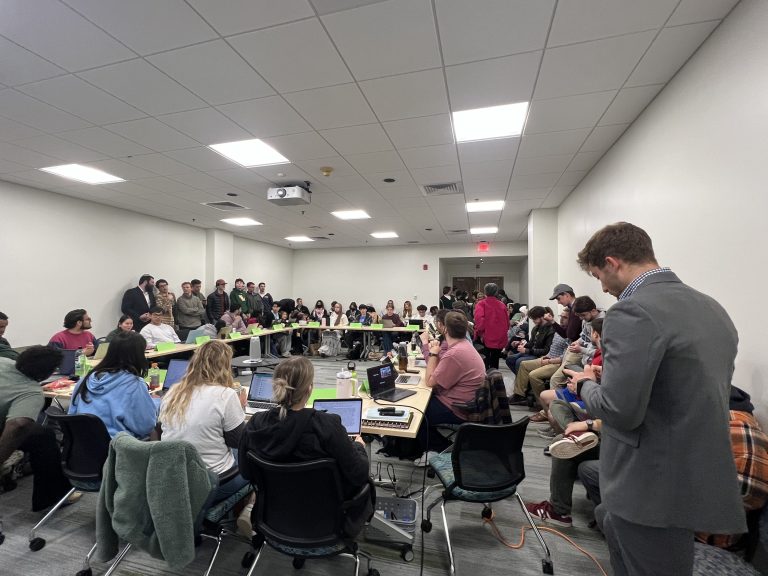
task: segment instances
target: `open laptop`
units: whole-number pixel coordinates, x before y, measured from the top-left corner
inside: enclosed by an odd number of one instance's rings
[[[93,357],[93,360],[100,360],[104,358],[106,354],[109,347],[109,342],[103,342],[99,344]]]
[[[411,325],[415,325],[419,327],[420,329],[424,327],[424,319],[414,319],[412,318],[408,320],[408,324]]]
[[[396,377],[395,384],[415,386],[419,384],[421,380],[421,376],[418,374],[402,374]]]
[[[70,376],[74,375],[75,371],[75,364],[76,354],[77,350],[71,350],[61,349],[63,356],[57,372],[58,376]]]
[[[383,328],[391,328],[395,327],[394,324],[393,320],[389,319],[382,319],[382,322]]]
[[[164,382],[162,387],[164,391],[166,391],[179,382],[186,373],[189,364],[189,360],[181,359],[171,359],[168,366]]]
[[[185,341],[186,344],[196,344],[196,338],[200,336],[205,336],[205,330],[201,328],[196,329],[190,330]]]
[[[374,400],[382,400],[390,402],[395,402],[415,394],[415,391],[396,388],[395,383],[395,371],[393,365],[388,363],[372,367],[367,369],[367,373],[371,396]]]
[[[315,410],[338,415],[349,436],[355,436],[359,435],[361,431],[362,409],[362,398],[349,398],[347,399],[316,399],[312,405]]]
[[[273,377],[271,373],[260,373],[258,372],[253,374],[248,394],[248,399],[245,408],[245,413],[250,415],[260,412],[265,411],[278,406],[273,400]]]

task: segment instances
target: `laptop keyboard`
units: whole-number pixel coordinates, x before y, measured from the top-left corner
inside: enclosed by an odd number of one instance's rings
[[[411,382],[410,376],[406,375],[401,375],[396,379],[396,383],[399,384],[407,384]]]
[[[247,404],[248,407],[254,409],[269,409],[276,406],[277,404],[269,402],[255,401],[248,401]]]

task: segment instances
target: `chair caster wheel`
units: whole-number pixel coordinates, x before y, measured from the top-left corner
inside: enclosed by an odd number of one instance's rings
[[[401,558],[406,562],[412,562],[414,559],[414,554],[413,549],[411,545],[404,545],[401,550]]]
[[[431,479],[435,478],[436,475],[434,469],[433,470],[430,466],[427,470],[426,475]]]
[[[552,561],[548,559],[543,559],[542,562],[542,570],[544,574],[554,575],[554,570]]]
[[[494,516],[494,512],[492,508],[488,507],[484,507],[481,513],[481,517],[488,520],[492,519]]]
[[[246,552],[243,557],[241,561],[241,566],[244,568],[249,568],[253,562],[255,558],[255,554],[252,552]]]
[[[46,544],[45,539],[36,537],[29,541],[29,546],[30,550],[35,551],[35,552],[41,550]]]
[[[380,576],[380,574],[378,570],[374,568],[371,568],[368,572],[368,576]]]
[[[431,531],[432,527],[432,522],[429,520],[423,520],[421,524],[421,528],[424,533],[428,533]]]
[[[305,562],[305,558],[294,558],[292,564],[295,569],[299,569],[303,568]]]
[[[92,569],[90,568],[83,570],[77,572],[76,575],[77,576],[92,576]]]

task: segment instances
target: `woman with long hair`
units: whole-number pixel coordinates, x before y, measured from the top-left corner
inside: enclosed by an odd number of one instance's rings
[[[323,331],[322,336],[321,348],[318,350],[321,356],[335,356],[339,354],[341,349],[341,338],[343,334],[342,328],[348,326],[349,322],[347,317],[343,312],[343,306],[337,301],[333,306],[330,316],[329,326],[333,327],[337,329]]]
[[[74,389],[68,411],[69,414],[92,414],[98,416],[104,423],[109,433],[113,438],[119,431],[126,431],[138,438],[148,437],[155,425],[156,417],[156,406],[149,394],[145,380],[148,370],[148,362],[145,355],[146,341],[142,336],[132,331],[125,331],[115,336],[101,362],[80,380]]]
[[[357,435],[352,443],[338,416],[305,407],[313,389],[314,369],[312,363],[305,357],[295,356],[280,363],[274,371],[273,384],[274,401],[280,406],[255,414],[247,425],[240,447],[241,472],[246,478],[255,479],[246,457],[247,452],[251,450],[264,459],[275,462],[300,462],[332,457],[336,461],[341,479],[345,498],[349,499],[369,481],[369,464],[362,438]],[[345,529],[349,537],[354,537],[373,513],[375,490],[371,487],[371,499],[358,509],[349,510],[347,516],[349,521]]]
[[[416,315],[413,309],[411,301],[406,300],[403,305],[403,310],[400,316],[404,321],[408,320],[415,317]]]
[[[220,340],[210,340],[198,348],[191,359],[186,373],[182,379],[167,392],[162,401],[159,418],[161,440],[184,440],[194,445],[209,470],[219,476],[237,466],[237,461],[231,450],[237,447],[244,427],[244,411],[233,380],[231,367],[232,347]],[[210,502],[215,503],[227,498],[248,483],[239,473],[233,479],[218,487]]]
[[[128,314],[124,314],[118,319],[117,327],[108,334],[105,338],[104,342],[110,343],[117,335],[123,332],[129,332],[133,331],[134,324],[132,319]]]

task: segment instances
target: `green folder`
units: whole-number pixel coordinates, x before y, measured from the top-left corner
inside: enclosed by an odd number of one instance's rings
[[[362,328],[362,323],[358,322],[351,322],[353,323],[349,323],[348,328],[353,329],[358,328]]]
[[[372,324],[371,323],[370,328],[375,329],[383,329],[385,325],[381,324]]]
[[[200,336],[196,337],[195,341],[198,346],[203,344],[206,342],[210,341],[210,336],[206,335],[202,335],[204,336]]]
[[[161,342],[156,344],[156,350],[159,352],[164,352],[172,350],[176,348],[176,343],[172,342]]]
[[[272,325],[272,329],[277,330],[281,329],[285,326],[281,323],[276,323]]]
[[[320,322],[314,321],[316,322],[309,322],[307,323],[307,327],[320,327]]]
[[[336,399],[336,390],[334,386],[330,388],[315,388],[311,394],[307,402],[307,406],[311,406],[316,399]]]
[[[406,329],[410,331],[417,331],[420,329],[419,325],[415,325],[408,324],[410,325],[406,325]]]
[[[299,328],[300,326],[300,324],[298,323],[291,323],[291,327],[294,328]]]
[[[263,332],[262,328],[259,327],[254,325],[249,328],[249,330],[252,335],[257,335]]]
[[[232,339],[239,338],[242,336],[240,332],[230,332],[229,334],[229,338]]]

